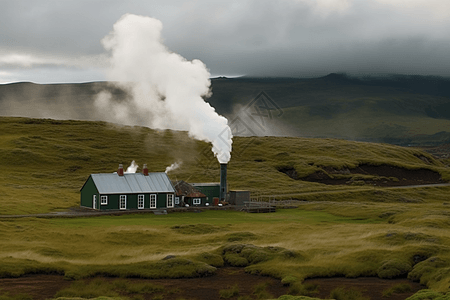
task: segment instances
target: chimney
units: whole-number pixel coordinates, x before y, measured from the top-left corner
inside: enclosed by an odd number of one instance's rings
[[[226,201],[227,189],[227,164],[220,164],[220,201]]]
[[[117,172],[118,176],[124,176],[124,174],[123,165],[121,164],[119,164],[119,167]]]
[[[147,164],[144,164],[143,167],[143,174],[144,176],[148,176],[149,174],[148,167],[147,169]]]

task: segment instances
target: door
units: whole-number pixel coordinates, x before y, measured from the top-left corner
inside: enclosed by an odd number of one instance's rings
[[[96,195],[93,195],[93,209],[96,209],[97,207],[97,199]]]

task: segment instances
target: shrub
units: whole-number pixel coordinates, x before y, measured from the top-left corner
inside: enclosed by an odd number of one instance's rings
[[[257,238],[258,237],[254,234],[250,232],[238,232],[234,233],[231,233],[226,235],[228,243],[229,242],[241,241],[246,240],[253,240]]]
[[[415,281],[419,281],[423,284],[427,283],[430,277],[436,270],[440,268],[447,267],[448,263],[438,257],[434,256],[416,264],[413,269],[408,275],[408,279]]]
[[[382,295],[385,297],[388,297],[396,293],[402,293],[411,292],[411,290],[412,290],[410,285],[406,283],[400,283],[393,286],[388,289],[383,291]]]
[[[249,263],[247,259],[246,258],[234,253],[229,253],[225,254],[225,261],[231,265],[231,266],[240,267],[244,267],[248,265]]]
[[[206,252],[204,252],[195,257],[195,259],[201,261],[210,265],[214,267],[223,267],[224,263],[224,262],[223,258],[219,255]]]
[[[353,289],[347,289],[342,287],[338,287],[331,291],[330,296],[331,299],[340,300],[368,300],[369,298],[363,296],[361,292],[357,290]]]
[[[268,284],[266,283],[262,283],[257,285],[254,287],[254,291],[253,294],[255,295],[257,299],[268,299],[273,298],[273,295],[272,295],[266,291]]]
[[[450,293],[445,294],[445,295],[439,292],[433,291],[428,289],[424,289],[419,291],[410,297],[409,297],[405,300],[450,300]]]
[[[234,285],[233,287],[229,287],[228,289],[224,289],[219,291],[219,297],[222,299],[228,299],[233,297],[239,295],[239,289],[238,285]]]
[[[120,295],[113,289],[113,285],[101,279],[95,279],[88,283],[85,281],[77,281],[72,283],[70,287],[63,289],[57,292],[55,296],[56,298],[61,297],[70,297],[93,298],[103,296],[116,297]]]
[[[289,289],[289,294],[293,295],[312,296],[313,296],[319,293],[318,288],[319,290],[319,285],[310,283],[303,284],[299,282],[295,282],[297,283],[292,284]]]
[[[0,295],[0,300],[31,300],[33,299],[30,295],[22,293],[10,296],[9,293],[5,293],[7,294]]]
[[[193,224],[189,225],[176,225],[171,227],[171,230],[172,229],[179,233],[184,234],[191,235],[208,234],[223,231],[223,228],[219,226],[216,226],[208,224]]]
[[[397,259],[394,259],[390,260],[384,261],[377,271],[377,274],[379,278],[383,278],[390,279],[405,276],[410,272],[412,268],[410,263],[400,260]]]
[[[288,275],[284,277],[283,277],[281,281],[282,284],[285,285],[290,285],[297,281],[298,280],[297,277],[289,275]]]
[[[245,252],[243,250],[242,255],[246,256],[246,257],[250,264],[255,264],[261,262],[266,261],[270,259],[270,257],[266,252],[261,249],[251,249],[253,250],[248,249],[251,251]]]

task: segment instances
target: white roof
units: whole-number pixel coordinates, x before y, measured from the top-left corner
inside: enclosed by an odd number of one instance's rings
[[[141,173],[128,173],[121,176],[114,174],[90,174],[100,194],[118,194],[122,193],[125,194],[148,193],[176,193],[166,173],[161,172],[159,173],[151,173],[147,176],[145,176]]]

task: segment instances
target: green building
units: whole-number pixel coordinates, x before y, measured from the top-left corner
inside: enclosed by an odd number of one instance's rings
[[[217,203],[214,203],[214,198],[220,199],[220,183],[191,183],[189,184],[202,193],[205,194],[207,201],[214,205],[217,205]]]
[[[173,181],[172,184],[176,192],[175,199],[175,205],[178,206],[186,206],[186,205],[195,207],[200,206],[204,206],[204,207],[212,205],[213,198],[207,199],[207,196],[191,185],[182,180],[178,181]]]
[[[175,195],[175,191],[166,173],[148,173],[148,171],[143,173],[125,173],[121,172],[106,174],[91,174],[81,189],[81,206],[101,210],[160,209],[174,207]]]

